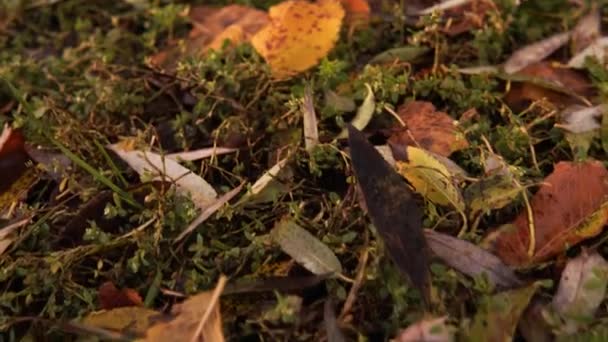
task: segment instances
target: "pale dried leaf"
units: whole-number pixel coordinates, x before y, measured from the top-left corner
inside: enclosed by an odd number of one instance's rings
[[[504,71],[508,74],[514,73],[532,64],[543,60],[568,42],[571,34],[569,31],[564,33],[559,33],[537,42],[526,46],[514,52],[510,58],[504,63]]]
[[[311,272],[318,275],[329,273],[342,273],[342,267],[340,262],[333,252],[322,242],[303,228],[294,222],[292,218],[286,218],[277,223],[271,233],[272,237],[280,246],[282,250],[300,264]]]
[[[401,331],[395,339],[391,340],[393,342],[449,342],[454,341],[454,337],[453,333],[446,323],[447,317],[439,317],[441,318],[428,319],[424,319],[416,322]]]
[[[608,105],[599,105],[591,107],[587,107],[578,105],[572,105],[564,110],[561,114],[562,123],[556,124],[556,126],[568,131],[568,132],[577,134],[584,133],[596,130],[601,127],[599,121],[604,112],[608,111]]]
[[[30,222],[31,218],[27,218],[12,223],[4,227],[0,228],[0,257],[16,239],[16,234],[17,230],[25,225]]]
[[[200,208],[205,208],[217,198],[217,194],[213,187],[202,178],[179,164],[174,160],[149,151],[127,151],[117,144],[108,146],[113,151],[141,176],[152,175],[154,179],[169,180],[175,183],[178,193],[185,195],[190,195],[194,204]]]
[[[603,62],[607,55],[606,51],[608,50],[608,37],[603,37],[597,39],[583,50],[571,58],[567,65],[573,68],[583,68],[585,61],[587,57],[595,57],[598,61]]]
[[[560,331],[568,333],[574,333],[581,324],[581,319],[588,319],[592,318],[605,297],[608,280],[608,263],[598,252],[588,253],[584,250],[582,254],[568,262],[562,274],[557,292],[552,301],[552,308],[564,318],[564,326],[560,327]]]
[[[324,322],[325,328],[327,335],[327,342],[345,342],[346,340],[344,335],[339,326],[333,306],[331,299],[326,299],[324,306]]]
[[[274,165],[266,172],[252,185],[251,190],[251,195],[256,195],[263,191],[270,182],[277,178],[279,174],[287,164],[289,160],[288,157],[281,160]]]
[[[445,263],[451,267],[469,276],[474,277],[485,273],[489,282],[497,286],[504,288],[512,288],[522,283],[515,274],[512,269],[505,265],[499,258],[485,250],[467,241],[431,230],[425,228],[425,235],[432,252],[437,256]]]
[[[363,130],[368,124],[371,120],[375,109],[375,100],[373,91],[370,85],[366,83],[365,85],[367,89],[367,95],[362,104],[359,108],[354,118],[352,120],[350,124],[359,130]],[[344,138],[348,136],[347,130],[348,129],[344,128],[338,138]]]
[[[319,137],[318,130],[317,119],[314,107],[312,91],[310,87],[307,87],[305,93],[302,104],[301,109],[303,117],[304,134],[305,146],[306,150],[310,150],[319,143]]]
[[[173,159],[177,161],[193,161],[207,158],[230,153],[234,152],[239,150],[237,148],[219,147],[210,147],[191,151],[187,151],[168,154],[167,153],[166,157]]]

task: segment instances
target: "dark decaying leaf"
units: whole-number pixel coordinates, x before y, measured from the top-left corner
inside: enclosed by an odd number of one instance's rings
[[[512,269],[505,265],[498,257],[467,241],[431,230],[427,229],[424,232],[430,248],[434,254],[440,258],[445,263],[451,267],[461,272],[470,276],[476,276],[485,273],[489,281],[496,286],[503,288],[510,288],[520,285],[521,281],[516,276]]]
[[[389,254],[402,272],[406,274],[428,304],[430,298],[429,252],[422,228],[422,212],[415,202],[414,195],[401,176],[386,162],[378,151],[371,145],[360,131],[348,125],[350,152],[354,171],[363,194],[371,220],[383,239]]]

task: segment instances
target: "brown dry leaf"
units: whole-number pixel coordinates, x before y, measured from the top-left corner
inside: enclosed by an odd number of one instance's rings
[[[334,46],[339,34],[344,12],[340,0],[324,0],[314,3],[303,0],[288,0],[270,8],[269,13],[271,22],[264,28],[256,33],[251,40],[254,47],[265,59],[270,66],[273,76],[278,79],[284,79],[306,70],[317,64],[321,58],[325,57]]]
[[[555,255],[561,253],[585,239],[595,236],[601,232],[608,219],[608,172],[600,161],[587,161],[582,163],[561,162],[556,165],[554,171],[544,181],[539,190],[531,200],[535,237],[535,246],[533,255],[529,256],[527,251],[530,243],[530,229],[528,223],[528,212],[524,209],[512,223],[501,227],[487,237],[484,244],[488,245],[492,252],[497,255],[506,263],[513,266],[528,266],[546,260]]]
[[[405,124],[405,128],[398,126],[399,130],[392,134],[388,141],[392,144],[399,145],[410,145],[417,146],[446,157],[454,152],[468,147],[468,142],[458,130],[456,125],[457,121],[444,112],[437,111],[432,103],[421,101],[412,101],[400,107],[398,112],[399,116]]]
[[[523,108],[527,107],[527,102],[546,99],[554,105],[558,107],[564,107],[574,104],[580,104],[584,102],[582,98],[590,97],[593,93],[593,88],[589,80],[584,74],[572,69],[554,66],[551,62],[540,62],[528,66],[519,71],[517,75],[521,82],[517,82],[512,84],[504,99],[507,104],[513,108]],[[547,86],[542,85],[535,81],[545,82]],[[556,89],[551,89],[553,85]],[[557,91],[558,88],[563,91]]]
[[[364,27],[368,22],[370,18],[371,12],[370,6],[367,0],[340,0],[345,9],[346,15],[346,21],[349,25],[349,33],[356,29],[360,27]]]
[[[222,328],[222,322],[220,310],[219,297],[226,283],[226,277],[222,276],[214,290],[200,293],[173,307],[171,311],[173,319],[164,321],[154,325],[147,329],[145,341],[148,342],[181,341],[217,342],[223,342],[224,338]]]
[[[226,39],[235,44],[246,41],[268,23],[268,15],[263,11],[250,7],[239,5],[231,5],[220,8],[205,6],[195,6],[189,11],[189,16],[194,26],[184,44],[175,44],[151,57],[150,64],[170,70],[175,68],[177,61],[181,58],[194,56],[203,54],[210,49],[220,49]]]
[[[484,0],[473,0],[462,4],[462,5],[448,9],[444,12],[444,19],[447,23],[441,29],[441,31],[451,36],[453,36],[468,32],[474,29],[481,28],[484,24],[489,11],[496,9],[496,8],[492,1]]]
[[[120,307],[135,306],[140,306],[144,304],[141,297],[137,291],[129,288],[118,289],[110,280],[101,285],[98,291],[98,296],[101,309],[108,310]]]

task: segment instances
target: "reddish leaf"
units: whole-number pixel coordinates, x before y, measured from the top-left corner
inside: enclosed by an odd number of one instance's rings
[[[581,97],[588,97],[593,95],[593,89],[591,84],[587,78],[581,73],[573,69],[556,67],[549,62],[539,62],[526,67],[517,73],[518,76],[528,80],[520,82],[513,83],[509,91],[505,96],[505,102],[512,108],[520,109],[527,106],[526,102],[533,101],[538,101],[544,98],[557,107],[565,107],[569,105],[582,103]],[[540,84],[540,82],[546,83],[546,86]],[[563,91],[556,90],[561,88]]]
[[[13,129],[6,124],[0,136],[0,175],[2,175],[2,179],[0,179],[0,213],[14,202],[19,202],[38,179],[35,170],[27,165],[30,160],[29,156],[25,149],[24,138],[20,132]]]
[[[455,120],[445,113],[436,110],[433,104],[429,102],[417,101],[412,101],[399,108],[399,116],[405,124],[406,128],[399,126],[398,130],[389,138],[389,142],[394,145],[413,145],[444,156],[448,156],[455,151],[468,147],[468,143],[458,131]]]
[[[528,219],[528,213],[524,208],[511,225],[503,226],[488,236],[486,241],[494,252],[507,264],[515,266],[525,266],[546,260],[583,240],[599,234],[608,220],[608,172],[600,161],[588,161],[583,163],[561,162],[556,165],[554,172],[545,179],[542,185],[531,201],[535,232],[535,248],[532,256],[527,255],[530,242]]]
[[[110,280],[101,285],[98,291],[98,296],[101,308],[105,310],[109,310],[114,308],[130,306],[139,306],[143,305],[142,299],[136,290],[128,288],[118,289]]]

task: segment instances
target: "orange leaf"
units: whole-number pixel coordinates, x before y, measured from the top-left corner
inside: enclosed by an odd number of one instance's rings
[[[115,285],[109,280],[101,285],[98,291],[98,296],[101,308],[105,310],[109,310],[114,308],[130,306],[139,306],[143,305],[142,299],[137,291],[129,288],[117,289]]]
[[[0,175],[2,175],[2,179],[0,179],[0,212],[9,207],[12,203],[20,200],[37,180],[37,176],[33,169],[28,168],[27,164],[30,158],[25,149],[24,138],[21,133],[13,129],[6,124],[0,136]]]
[[[303,0],[288,0],[270,8],[269,13],[271,21],[268,25],[253,36],[251,41],[256,50],[262,55],[270,66],[273,76],[278,79],[284,79],[315,66],[321,58],[325,57],[334,46],[337,40],[344,14],[342,6],[338,0],[324,0],[314,3]]]
[[[528,213],[524,207],[512,224],[501,227],[486,238],[486,242],[497,256],[502,258],[505,263],[515,266],[525,266],[546,260],[564,251],[568,248],[584,240],[600,233],[608,220],[608,172],[600,161],[588,161],[583,163],[561,162],[556,165],[553,173],[549,175],[531,201],[534,222],[535,246],[533,255],[529,256],[527,252],[530,242]]]
[[[427,150],[444,156],[448,156],[455,151],[468,147],[468,143],[458,131],[455,120],[445,113],[437,111],[432,103],[420,101],[413,101],[404,105],[399,108],[399,116],[405,124],[405,129],[399,125],[399,129],[390,136],[389,142],[396,145],[408,145],[419,146]]]

